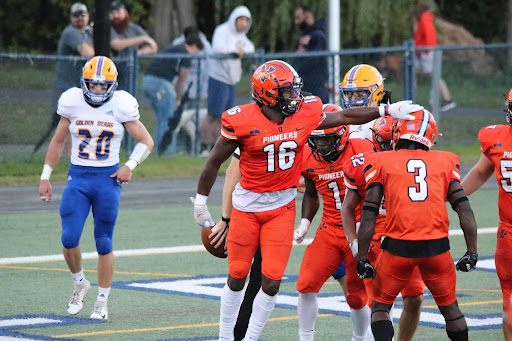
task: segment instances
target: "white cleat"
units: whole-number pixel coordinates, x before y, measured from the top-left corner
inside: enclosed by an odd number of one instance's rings
[[[108,315],[107,302],[103,301],[96,301],[93,311],[90,316],[91,319],[107,320],[108,319]]]
[[[79,313],[82,309],[83,307],[83,301],[90,287],[90,283],[86,278],[83,283],[79,285],[75,285],[73,293],[69,301],[68,306],[68,313],[71,315],[75,315]]]

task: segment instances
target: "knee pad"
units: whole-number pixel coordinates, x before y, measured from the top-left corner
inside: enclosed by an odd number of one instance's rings
[[[234,260],[229,263],[229,274],[235,279],[240,279],[244,278],[248,275],[251,265],[243,261],[238,260]]]
[[[363,295],[357,294],[352,294],[349,292],[347,296],[347,304],[353,309],[362,309],[367,303],[367,299],[363,299],[367,296]]]
[[[450,340],[455,341],[468,341],[468,329],[464,329],[466,330],[455,332],[447,330],[446,331],[448,336]]]
[[[111,253],[113,249],[112,243],[112,239],[108,237],[100,237],[96,238],[96,248],[99,255],[105,255]]]
[[[76,234],[69,232],[64,232],[64,230],[61,236],[61,241],[64,248],[69,249],[75,248],[79,245],[80,235],[77,236]]]
[[[374,336],[375,341],[392,341],[394,335],[394,331],[392,322],[389,320],[380,320],[371,323],[372,332]]]

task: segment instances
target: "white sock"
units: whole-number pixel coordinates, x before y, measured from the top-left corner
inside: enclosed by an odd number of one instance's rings
[[[97,301],[101,301],[106,302],[108,301],[108,298],[111,288],[106,288],[98,287],[98,292]]]
[[[363,308],[359,309],[350,309],[350,313],[353,329],[353,341],[365,341],[368,329],[370,324],[371,312],[369,307],[366,304]]]
[[[261,288],[260,289],[254,300],[253,304],[253,308],[245,338],[244,339],[248,341],[251,340],[257,340],[273,310],[275,306],[277,295],[271,296],[263,292]]]
[[[303,293],[299,291],[298,303],[297,307],[299,326],[299,337],[300,341],[310,341],[314,340],[314,327],[315,323],[318,313],[318,308],[317,293],[311,292]]]
[[[72,273],[72,275],[74,282],[75,285],[79,285],[83,283],[84,283],[85,279],[85,274],[84,276],[83,267],[82,270],[80,272],[76,273]]]
[[[226,283],[223,289],[221,296],[220,320],[219,329],[219,340],[234,340],[234,327],[236,323],[237,318],[239,309],[242,302],[243,296],[243,291],[232,291]]]

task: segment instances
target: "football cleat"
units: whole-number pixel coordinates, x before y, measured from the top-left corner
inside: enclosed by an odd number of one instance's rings
[[[95,305],[94,306],[93,311],[90,316],[91,319],[106,320],[108,319],[108,315],[107,302],[105,301],[96,301]]]
[[[86,279],[84,279],[84,283],[77,285],[74,286],[74,290],[68,304],[68,313],[71,315],[75,315],[79,313],[82,309],[83,307],[83,301],[90,287],[90,282]]]

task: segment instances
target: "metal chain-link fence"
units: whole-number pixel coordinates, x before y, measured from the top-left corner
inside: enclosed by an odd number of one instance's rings
[[[294,66],[298,58],[312,59],[322,57],[328,60],[330,102],[339,103],[339,90],[334,77],[335,64],[339,59],[340,80],[353,65],[364,63],[372,65],[378,68],[385,78],[385,88],[392,90],[392,100],[412,99],[432,111],[438,121],[439,131],[444,134],[438,143],[442,145],[476,144],[478,130],[485,125],[505,123],[504,96],[512,86],[507,76],[511,73],[510,51],[512,44],[491,44],[475,46],[444,46],[416,49],[410,41],[401,46],[366,49],[342,50],[338,52],[280,53],[269,54],[262,51],[244,57],[242,61],[243,71],[242,78],[236,87],[235,105],[251,102],[250,79],[255,68],[265,60],[282,59]],[[86,60],[82,58],[46,55],[14,54],[1,53],[0,58],[0,104],[2,111],[0,118],[0,163],[11,161],[21,162],[36,159],[43,159],[55,126],[55,110],[58,97],[69,86],[80,86],[81,69]],[[196,155],[199,131],[196,122],[202,119],[206,111],[206,99],[201,94],[202,87],[206,85],[203,77],[208,71],[207,58],[223,58],[219,56],[181,56],[201,62],[193,78],[200,87],[195,86],[191,92],[191,98],[184,113],[177,152]],[[133,55],[128,57],[114,59],[119,71],[119,88],[128,91],[136,97],[140,104],[141,120],[153,135],[155,127],[155,115],[141,89],[141,81],[146,69],[155,58],[176,58],[176,55],[157,55],[140,57]],[[433,69],[431,74],[416,73],[415,55],[431,49],[433,57]],[[60,82],[56,75],[56,63],[67,63],[71,84]],[[447,99],[441,95],[444,80],[453,104],[447,105]],[[125,138],[124,145],[128,150],[133,145],[133,141]]]

